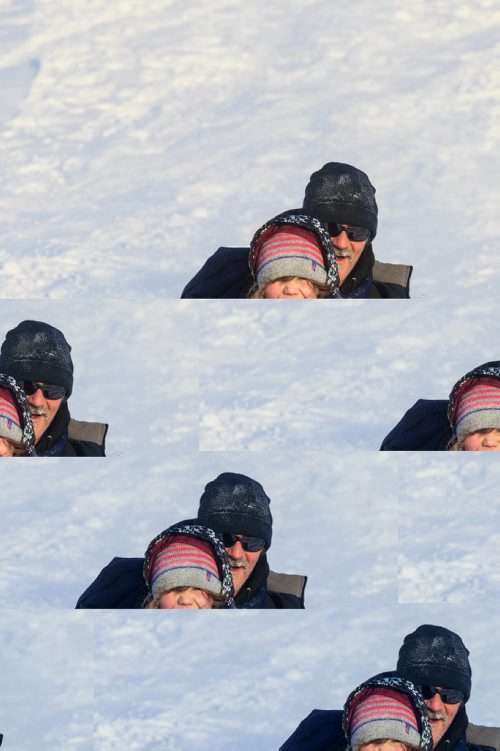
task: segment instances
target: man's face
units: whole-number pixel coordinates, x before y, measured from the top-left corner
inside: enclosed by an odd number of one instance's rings
[[[225,547],[231,569],[233,579],[235,594],[238,594],[245,582],[247,581],[255,567],[259,558],[263,551],[262,550],[255,552],[245,551],[242,546],[239,539],[232,547]],[[241,536],[240,532],[235,534]]]
[[[424,699],[431,725],[434,748],[437,745],[452,723],[462,703],[450,704],[445,704],[437,692],[431,699]]]
[[[43,434],[47,429],[53,420],[63,400],[62,398],[58,399],[49,399],[44,396],[41,388],[39,388],[31,394],[25,394],[30,410],[34,428],[35,444],[37,444]],[[46,384],[37,382],[37,384],[42,386]]]
[[[340,285],[342,285],[349,274],[356,264],[368,241],[369,240],[358,241],[350,240],[347,235],[345,229],[349,226],[341,223],[342,231],[334,237],[330,232],[330,238],[334,248],[339,274]]]

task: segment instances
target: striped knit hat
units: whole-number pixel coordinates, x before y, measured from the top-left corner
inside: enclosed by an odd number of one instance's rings
[[[453,417],[454,421],[454,428],[458,439],[462,439],[469,434],[484,429],[500,429],[500,379],[491,377],[479,377],[471,379],[464,383],[463,388],[456,395],[456,405]]]
[[[220,595],[222,586],[218,571],[217,563],[213,549],[209,542],[190,535],[179,534],[165,537],[161,546],[156,552],[151,565],[150,578],[150,586],[153,597],[178,587],[191,587],[204,590],[212,594]]]
[[[268,283],[284,277],[300,277],[317,284],[324,284],[327,280],[327,275],[325,263],[319,241],[313,232],[305,228],[291,225],[271,226],[259,239],[255,256],[255,276],[260,289],[264,288]]]
[[[21,420],[17,405],[13,395],[8,389],[0,387],[0,437],[4,438],[12,442],[20,444],[23,440],[23,432],[21,424]]]
[[[396,690],[380,686],[368,687],[357,695],[351,712],[348,733],[351,748],[358,749],[362,746],[375,740],[384,739],[395,740],[416,748],[420,746],[421,740],[417,716],[410,697],[406,694]]]

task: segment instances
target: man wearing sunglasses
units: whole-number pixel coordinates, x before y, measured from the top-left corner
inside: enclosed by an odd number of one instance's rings
[[[415,631],[406,636],[400,650],[396,670],[397,674],[418,686],[422,693],[430,721],[435,751],[451,751],[464,749],[467,739],[467,747],[476,749],[485,746],[498,746],[500,741],[500,730],[493,728],[482,728],[469,724],[465,707],[471,692],[471,670],[468,651],[459,635],[443,627],[427,624],[418,627]]]
[[[330,236],[334,249],[339,271],[341,293],[343,297],[364,298],[409,298],[409,285],[412,267],[396,264],[381,263],[375,260],[372,243],[376,235],[378,223],[378,208],[375,198],[375,189],[364,172],[350,165],[337,162],[330,162],[312,174],[305,191],[303,209],[328,226]]]
[[[211,528],[221,536],[227,553],[232,572],[235,591],[235,603],[238,608],[304,608],[304,593],[307,577],[270,572],[266,551],[270,548],[272,536],[272,517],[270,509],[270,500],[260,483],[245,475],[226,472],[207,484],[200,500],[198,519],[201,523]]]
[[[431,625],[422,625],[406,636],[400,650],[396,670],[392,673],[415,684],[421,691],[431,725],[434,751],[500,751],[500,728],[475,725],[469,722],[465,707],[471,693],[471,669],[468,658],[469,653],[459,635],[443,627]],[[342,729],[342,712],[338,710],[315,710],[302,721],[297,729],[281,747],[279,751],[345,751],[345,740]]]
[[[254,609],[304,609],[304,593],[307,577],[295,575],[279,574],[270,571],[266,555],[272,540],[272,518],[269,506],[270,500],[260,483],[245,475],[230,473],[223,473],[207,484],[200,500],[197,520],[189,519],[181,523],[200,523],[216,531],[224,544],[231,568],[235,592],[235,604],[237,608]],[[143,574],[144,558],[131,558],[115,557],[100,573],[79,598],[76,609],[110,608],[141,608],[148,596]]]
[[[302,208],[284,212],[286,214],[305,214],[313,216],[328,226],[339,270],[341,296],[348,298],[409,298],[409,286],[412,266],[384,263],[375,260],[372,243],[376,235],[378,223],[378,209],[375,197],[375,190],[366,174],[353,166],[337,162],[330,162],[312,174],[306,189]],[[221,247],[210,257],[202,268],[186,286],[181,296],[185,298],[246,298],[253,282],[248,265],[249,249]]]
[[[31,414],[35,440],[35,452],[37,456],[104,456],[104,447],[107,425],[71,420],[68,403],[73,387],[73,365],[70,346],[60,330],[44,322],[25,320],[7,333],[0,352],[0,371],[12,377],[23,387]]]

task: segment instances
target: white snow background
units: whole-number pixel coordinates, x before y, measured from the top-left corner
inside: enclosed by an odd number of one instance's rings
[[[500,10],[495,0],[410,0],[402,5],[388,0],[333,3],[329,0],[269,3],[265,0],[204,2],[117,0],[3,0],[0,9],[0,111],[2,182],[0,197],[2,292],[3,296],[178,297],[189,278],[219,245],[246,245],[259,225],[281,210],[300,206],[310,174],[329,160],[346,161],[366,170],[377,190],[381,226],[374,246],[381,261],[414,263],[413,296],[441,296],[444,290],[475,296],[497,289],[500,276],[498,233],[500,126]]]
[[[63,618],[59,612],[38,612],[3,610],[0,616],[0,671],[2,678],[0,682],[0,731],[4,734],[3,751],[87,751],[93,748],[94,679],[94,642],[92,622],[81,613],[65,613]]]
[[[96,750],[107,751],[124,748],[134,751],[189,751],[206,747],[232,751],[235,747],[249,751],[275,751],[313,708],[341,709],[349,692],[362,681],[379,672],[396,668],[397,654],[405,635],[423,623],[437,623],[460,633],[471,654],[472,694],[466,710],[475,723],[498,724],[500,652],[498,648],[498,607],[489,599],[479,607],[414,606],[386,607],[375,597],[350,605],[333,602],[333,611],[317,613],[268,612],[265,617],[256,613],[212,613],[195,619],[177,610],[171,620],[158,611],[153,614],[154,627],[144,628],[144,613],[106,612],[96,627]]]
[[[479,364],[500,358],[498,346],[499,326],[495,299],[456,299],[447,296],[423,301],[392,301],[388,304],[371,301],[316,301],[314,306],[296,301],[263,301],[259,309],[248,309],[248,302],[213,301],[204,303],[204,313],[200,320],[200,448],[206,450],[245,449],[257,450],[308,449],[347,451],[354,449],[378,450],[383,439],[418,398],[447,399],[453,386],[460,377]]]
[[[421,453],[410,453],[400,462],[399,485],[399,601],[405,603],[419,603],[446,602],[460,604],[465,607],[479,600],[498,604],[500,596],[500,511],[498,501],[498,489],[500,485],[500,468],[495,454],[478,454],[472,460],[470,453],[449,452],[437,458]]]

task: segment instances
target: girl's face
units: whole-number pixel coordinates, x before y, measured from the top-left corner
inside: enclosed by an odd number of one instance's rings
[[[211,609],[213,604],[212,596],[204,590],[191,587],[177,588],[164,593],[160,597],[158,606],[162,609]]]
[[[496,429],[485,429],[467,435],[464,440],[464,450],[469,451],[500,451],[500,430]]]
[[[388,740],[376,740],[372,742],[365,744],[360,747],[359,751],[409,751],[409,747],[405,744],[399,741],[387,739]]]
[[[14,446],[11,442],[4,438],[0,438],[0,457],[4,457],[6,456],[10,457],[14,455]]]
[[[318,297],[318,289],[314,283],[306,279],[295,277],[285,277],[269,283],[265,286],[265,299],[279,299],[290,298],[309,299]]]

